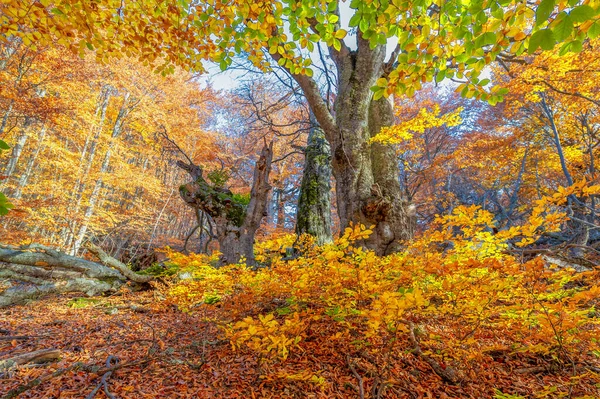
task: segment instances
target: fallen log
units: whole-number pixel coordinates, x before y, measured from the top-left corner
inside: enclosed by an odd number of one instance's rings
[[[136,273],[130,269],[125,264],[114,258],[110,256],[104,251],[99,247],[88,241],[84,246],[92,253],[105,265],[113,268],[117,270],[123,274],[127,278],[132,281],[139,283],[146,283],[152,280],[154,276],[144,275],[140,275]]]
[[[5,279],[9,281],[9,287],[0,292],[0,307],[8,306],[17,303],[51,294],[71,292],[80,292],[90,296],[94,296],[118,291],[120,287],[129,282],[135,286],[145,286],[154,277],[141,275],[130,270],[126,265],[111,257],[95,245],[89,244],[87,248],[100,259],[100,263],[69,255],[51,248],[37,244],[33,244],[21,247],[8,246],[0,244],[0,279]]]
[[[5,370],[10,369],[17,366],[26,364],[30,363],[34,363],[39,364],[51,362],[59,360],[61,356],[61,351],[57,349],[43,349],[19,355],[0,361],[0,370]]]

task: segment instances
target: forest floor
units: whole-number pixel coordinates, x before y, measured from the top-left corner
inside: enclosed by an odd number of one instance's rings
[[[259,374],[256,359],[233,350],[227,340],[220,339],[216,319],[221,316],[217,305],[209,312],[184,313],[158,300],[154,291],[120,296],[82,300],[72,296],[51,297],[27,304],[0,310],[0,361],[15,355],[52,347],[61,351],[61,359],[57,362],[39,365],[24,365],[0,374],[0,398],[16,397],[23,398],[158,398],[359,398],[359,382],[364,383],[366,399],[372,396],[368,389],[370,381],[367,367],[356,363],[356,369],[349,368],[345,356],[335,352],[334,346],[315,338],[306,341],[305,351],[289,355],[289,368],[317,370],[326,383],[311,384],[304,381],[266,377],[268,371],[264,366]],[[542,362],[532,368],[532,360],[516,356],[496,356],[494,361],[471,365],[458,384],[444,383],[423,360],[409,353],[403,355],[396,367],[399,377],[394,385],[386,389],[382,397],[397,398],[514,398],[509,395],[496,396],[501,392],[538,392],[542,386],[573,386],[572,397],[600,398],[599,369],[590,372],[573,384],[571,370],[567,368],[548,371]],[[41,383],[16,396],[10,391],[36,380],[41,378]],[[113,373],[106,373],[105,363],[111,355],[119,359]],[[104,374],[109,394],[101,390],[91,395],[101,382]],[[546,397],[559,397],[548,391]]]

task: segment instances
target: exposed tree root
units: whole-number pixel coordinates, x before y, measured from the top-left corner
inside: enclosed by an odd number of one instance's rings
[[[89,395],[86,396],[86,399],[93,399],[99,390],[103,388],[105,393],[108,398],[112,399],[116,398],[110,392],[108,386],[108,378],[112,375],[113,371],[111,367],[118,365],[119,361],[117,357],[110,355],[107,359],[105,364],[108,370],[103,374],[100,382]]]
[[[106,254],[103,250],[90,243],[86,247],[102,261],[102,264],[69,255],[39,244],[33,244],[22,247],[0,245],[0,279],[5,279],[10,282],[9,287],[0,292],[0,307],[6,306],[47,295],[70,292],[81,292],[89,296],[93,296],[116,291],[127,282],[139,285],[148,283],[154,277],[136,274],[122,263]]]

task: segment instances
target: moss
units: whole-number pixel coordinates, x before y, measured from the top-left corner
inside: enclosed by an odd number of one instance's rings
[[[244,205],[233,201],[226,207],[226,216],[228,220],[232,222],[235,226],[240,227],[242,226],[246,217],[247,208],[248,207]]]
[[[87,298],[80,297],[78,298],[74,298],[68,301],[67,304],[70,308],[74,308],[77,309],[82,308],[86,308],[97,304],[101,301],[99,299]]]
[[[220,188],[224,187],[227,182],[230,178],[230,175],[228,171],[224,170],[212,170],[207,174],[207,178],[213,183],[214,187],[218,187]]]
[[[243,206],[248,206],[250,202],[251,198],[250,194],[235,194],[235,192],[232,196],[232,200],[237,203]]]
[[[123,279],[121,276],[121,278],[117,277],[109,276],[105,276],[107,277],[101,277],[97,279],[100,281],[109,284],[110,286],[114,286],[116,282],[117,283],[122,283]]]
[[[215,176],[208,176],[214,180],[213,186],[207,182],[200,176],[196,182],[185,185],[181,185],[179,188],[180,193],[186,202],[193,206],[200,206],[201,209],[213,217],[225,216],[231,223],[240,228],[244,222],[250,198],[250,194],[237,194],[233,193],[228,189],[220,186],[226,181],[225,177],[217,173]]]

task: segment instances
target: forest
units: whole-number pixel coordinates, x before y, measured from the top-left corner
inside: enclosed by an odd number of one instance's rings
[[[596,157],[600,150],[600,0],[139,0],[0,0],[0,398],[383,398],[600,399],[600,177]]]

